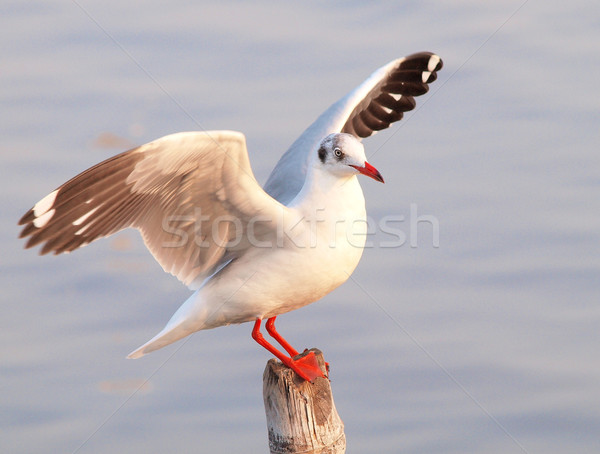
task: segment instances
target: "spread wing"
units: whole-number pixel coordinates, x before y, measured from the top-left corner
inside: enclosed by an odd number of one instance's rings
[[[292,145],[279,161],[269,177],[264,187],[266,192],[284,204],[292,200],[303,185],[310,153],[315,150],[321,139],[331,133],[342,132],[353,134],[360,139],[368,137],[380,130],[387,128],[393,123],[401,119],[404,112],[412,110],[416,104],[414,98],[428,92],[428,84],[436,80],[438,71],[442,68],[443,63],[439,56],[429,52],[420,52],[391,62],[376,71],[360,85],[326,110]]]
[[[254,178],[249,161],[243,134],[231,131],[189,132],[170,135],[115,156],[88,169],[61,186],[41,200],[23,216],[19,223],[24,226],[20,236],[29,238],[26,247],[43,244],[40,254],[69,252],[130,226],[140,230],[146,245],[163,269],[193,288],[224,261],[234,258],[248,246],[239,241],[250,219],[260,215],[262,234],[267,235],[276,230],[275,223],[284,207],[265,193]]]

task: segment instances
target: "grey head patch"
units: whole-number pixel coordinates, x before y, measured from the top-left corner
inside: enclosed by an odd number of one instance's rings
[[[333,157],[340,161],[344,158],[344,154],[342,150],[343,135],[334,133],[329,135],[324,139],[322,141],[318,150],[318,156],[320,160],[323,164],[326,162],[328,153],[331,153]]]

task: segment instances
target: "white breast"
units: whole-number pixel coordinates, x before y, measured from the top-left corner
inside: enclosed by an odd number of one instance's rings
[[[283,221],[279,238],[281,242],[266,253],[264,248],[258,248],[246,254],[227,267],[219,277],[210,281],[201,291],[206,296],[205,301],[221,301],[220,307],[213,308],[215,326],[251,321],[258,317],[267,318],[299,308],[318,300],[346,281],[355,269],[361,257],[367,234],[366,216],[363,193],[356,177],[352,177],[333,191],[329,190],[326,198],[320,198],[318,202],[307,200],[300,206],[291,207],[293,215]]]

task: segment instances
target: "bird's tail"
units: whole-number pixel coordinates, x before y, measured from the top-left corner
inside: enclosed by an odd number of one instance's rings
[[[147,342],[129,354],[126,358],[133,359],[140,358],[146,354],[159,349],[177,341],[195,332],[204,328],[202,320],[198,313],[198,305],[202,305],[199,296],[199,292],[195,292],[189,299],[185,301],[172,317],[164,328],[155,336]],[[192,313],[194,313],[194,317],[191,317]]]
[[[126,357],[129,359],[136,359],[141,357],[148,353],[152,352],[177,341],[185,337],[193,332],[185,329],[181,329],[180,326],[172,327],[168,324],[163,330],[150,340],[132,352]]]

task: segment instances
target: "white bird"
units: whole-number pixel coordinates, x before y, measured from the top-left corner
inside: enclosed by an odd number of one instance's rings
[[[21,237],[30,236],[26,248],[43,243],[40,254],[69,252],[130,226],[139,230],[147,247],[161,266],[195,291],[179,308],[162,331],[127,357],[138,358],[198,331],[235,323],[255,321],[252,337],[307,381],[323,375],[311,354],[296,359],[298,352],[276,332],[274,322],[277,316],[316,301],[346,281],[359,262],[365,241],[366,225],[365,201],[356,175],[363,174],[383,183],[380,173],[367,162],[360,139],[386,128],[416,106],[413,97],[425,93],[443,64],[436,54],[424,52],[392,61],[375,72],[363,83],[324,112],[292,145],[275,167],[263,189],[252,174],[243,133],[229,131],[186,132],[169,135],[113,157],[90,168],[59,187],[38,202],[20,219]],[[260,331],[262,319],[267,319],[266,330],[287,352],[288,356],[265,340]]]

